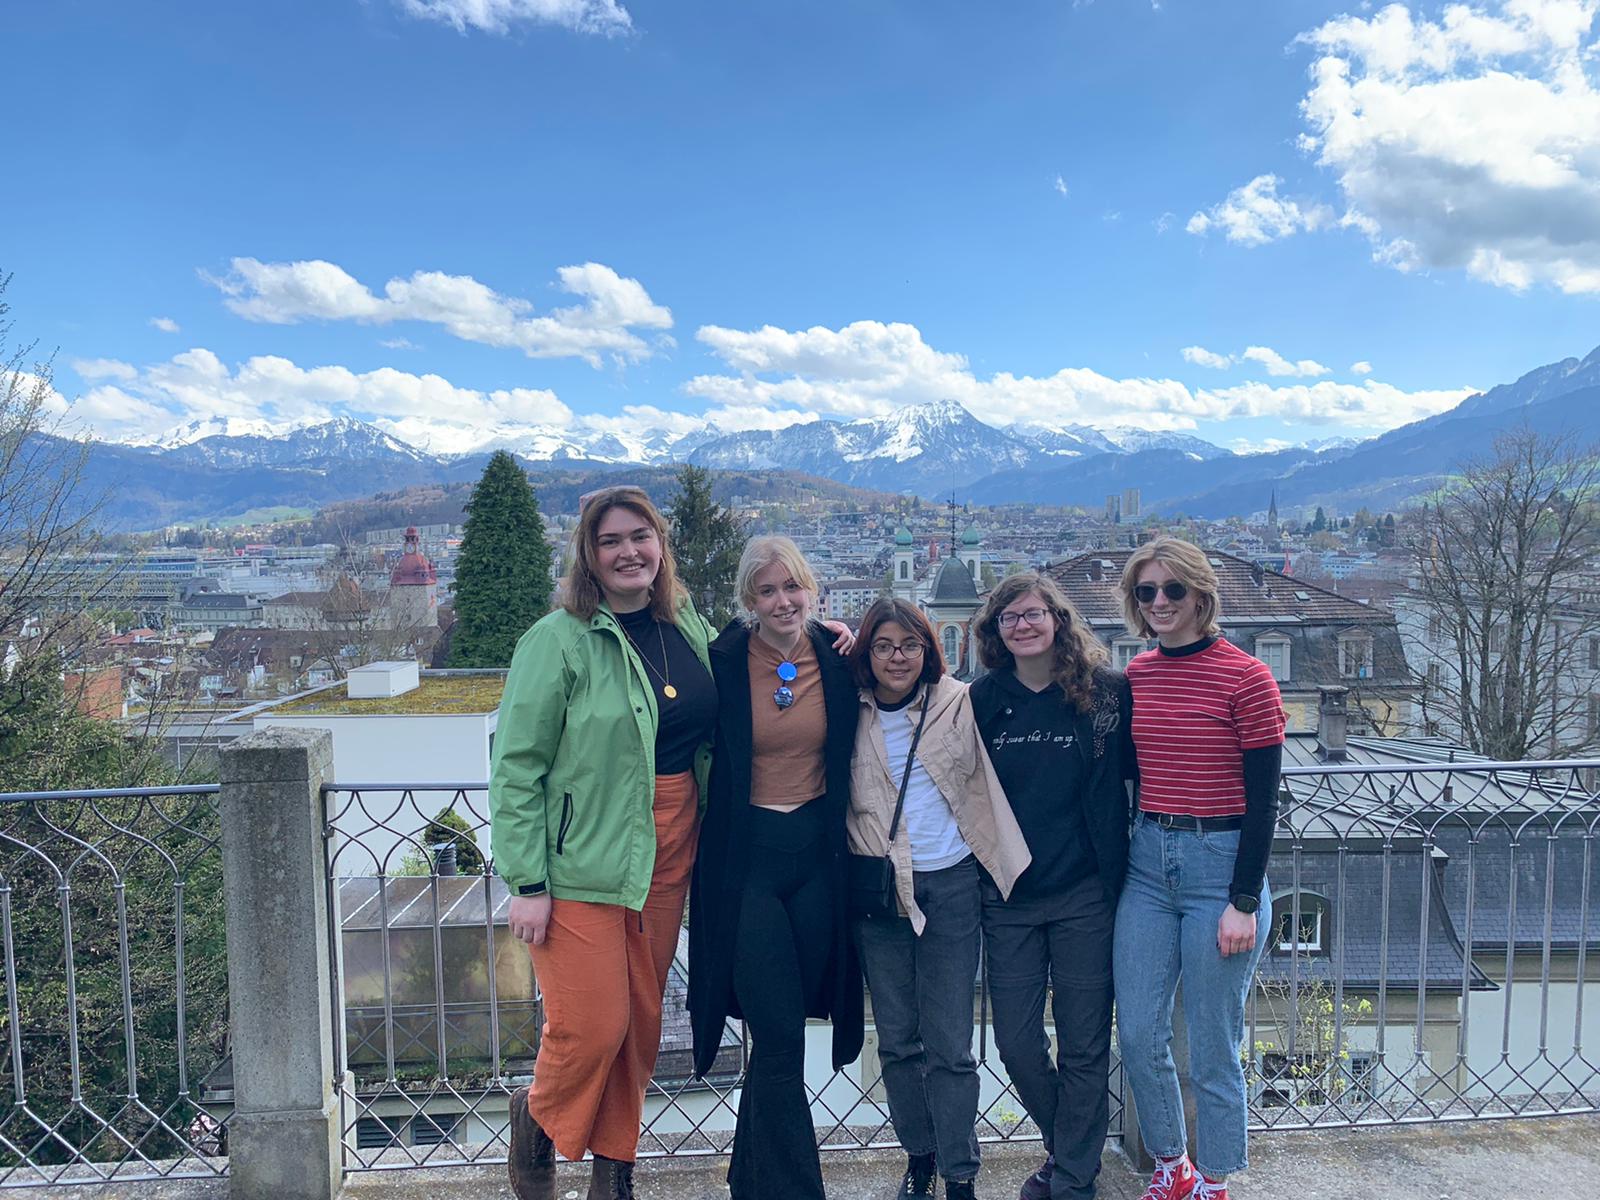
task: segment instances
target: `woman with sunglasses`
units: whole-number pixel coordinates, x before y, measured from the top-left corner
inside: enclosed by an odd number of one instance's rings
[[[1241,1060],[1245,1004],[1271,917],[1265,871],[1272,842],[1285,722],[1279,691],[1269,667],[1220,637],[1218,581],[1203,551],[1186,541],[1163,536],[1132,553],[1121,579],[1127,625],[1134,633],[1158,639],[1159,646],[1134,658],[1126,670],[1134,699],[1133,735],[1139,766],[1138,814],[1131,842],[1128,877],[1117,915],[1115,966],[1119,1042],[1145,1144],[1158,1161],[1144,1200],[1227,1200],[1226,1176],[1247,1166],[1247,1095]],[[1174,997],[1180,975],[1198,1117],[1198,1154],[1191,1164],[1177,1073],[1170,1050]]]
[[[1052,578],[1027,571],[1006,578],[992,591],[975,621],[980,657],[990,672],[972,685],[972,703],[986,748],[1033,857],[1007,897],[993,880],[984,880],[982,918],[997,1048],[1026,1110],[1041,1132],[1048,1158],[1020,1189],[1023,1200],[1093,1197],[1109,1122],[1108,1085],[1112,1015],[1112,940],[1117,899],[1126,870],[1131,752],[1127,737],[1131,714],[1126,681],[1105,666],[1107,654]],[[1051,997],[1057,1052],[1052,1062],[1044,1024],[1047,991]]]
[[[872,999],[882,1075],[893,1126],[909,1158],[896,1200],[935,1196],[936,1177],[944,1178],[946,1200],[971,1200],[980,1163],[975,1127],[980,1083],[971,1047],[981,932],[980,870],[1006,895],[1031,860],[1026,843],[983,749],[967,686],[948,675],[934,632],[922,610],[897,598],[876,600],[863,617],[850,663],[860,703],[847,830],[852,854],[892,860],[897,912],[856,918],[853,929]]]
[[[832,1018],[834,1069],[856,1060],[863,1042],[863,988],[845,907],[846,814],[858,711],[855,685],[832,636],[812,618],[818,584],[796,545],[783,536],[750,540],[738,564],[737,583],[747,617],[729,625],[709,648],[719,699],[715,754],[691,895],[689,996],[696,1074],[704,1077],[717,1055],[728,1016],[742,1017],[753,1041],[739,1103],[727,1183],[733,1200],[822,1198],[823,1184],[803,1072],[806,1018]]]
[[[573,567],[562,588],[561,605],[520,638],[506,681],[489,790],[495,868],[510,890],[509,927],[529,948],[544,1002],[544,1023],[532,1085],[511,1096],[508,1171],[518,1200],[554,1200],[556,1152],[574,1162],[593,1152],[590,1200],[630,1198],[644,1095],[657,1057],[664,990],[677,944],[718,707],[707,650],[711,631],[678,582],[664,520],[642,489],[618,486],[589,496],[572,539]]]

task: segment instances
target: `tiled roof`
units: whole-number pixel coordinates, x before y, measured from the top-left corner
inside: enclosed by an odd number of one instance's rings
[[[942,564],[934,581],[929,599],[930,603],[950,603],[975,602],[980,598],[970,570],[959,559],[951,558]]]
[[[1206,551],[1218,578],[1223,623],[1332,623],[1353,624],[1392,623],[1392,615],[1341,595],[1256,565],[1247,559],[1214,550]],[[1120,577],[1133,550],[1123,549],[1093,551],[1048,567],[1047,573],[1061,584],[1080,613],[1092,623],[1123,621]]]

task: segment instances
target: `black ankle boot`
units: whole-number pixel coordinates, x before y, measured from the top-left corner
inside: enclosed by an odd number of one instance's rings
[[[529,1087],[520,1087],[512,1093],[509,1106],[509,1139],[508,1172],[513,1194],[520,1200],[555,1200],[555,1151],[551,1139],[532,1117],[529,1108]]]
[[[599,1155],[594,1155],[588,1200],[634,1200],[635,1194],[633,1184],[634,1163],[608,1159]]]
[[[933,1153],[908,1156],[907,1167],[895,1200],[914,1200],[918,1198],[935,1196],[936,1171],[935,1157]]]

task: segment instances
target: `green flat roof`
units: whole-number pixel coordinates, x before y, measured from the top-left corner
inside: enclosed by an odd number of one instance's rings
[[[423,674],[417,688],[396,697],[352,700],[346,697],[344,682],[292,699],[260,712],[260,716],[456,715],[487,714],[499,707],[506,680],[505,672]]]

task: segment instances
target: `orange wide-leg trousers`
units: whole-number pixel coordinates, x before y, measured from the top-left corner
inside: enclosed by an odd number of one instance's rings
[[[644,1096],[658,1055],[664,993],[679,935],[696,844],[698,796],[693,772],[657,777],[654,810],[657,845],[655,867],[642,913],[622,906],[554,899],[545,943],[529,948],[546,1015],[529,1098],[530,1114],[551,1138],[558,1152],[569,1160],[581,1160],[586,1150],[613,1160],[632,1161],[636,1157]]]

